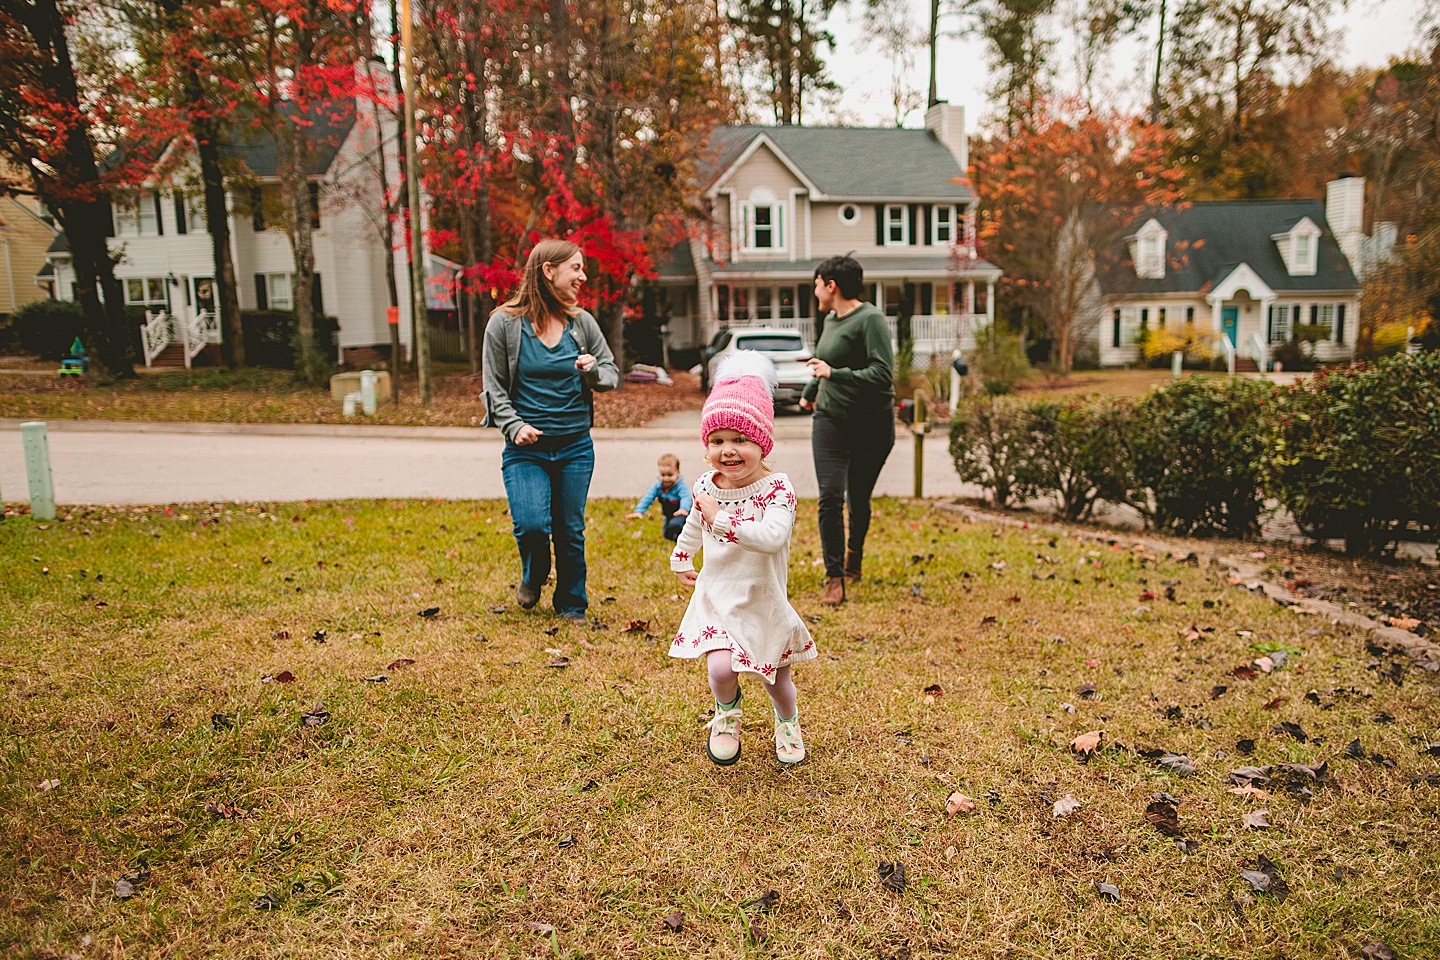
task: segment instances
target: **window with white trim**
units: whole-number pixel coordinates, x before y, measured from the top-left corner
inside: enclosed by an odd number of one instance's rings
[[[1144,279],[1163,279],[1165,275],[1165,250],[1168,234],[1156,220],[1151,219],[1136,233],[1132,249],[1137,277]]]
[[[1269,344],[1287,343],[1291,338],[1291,329],[1292,309],[1290,304],[1271,304],[1268,311],[1267,340]]]
[[[955,242],[955,206],[947,205],[936,205],[933,210],[933,224],[932,235],[934,244],[947,244]]]
[[[125,304],[137,305],[149,308],[168,308],[168,294],[166,277],[152,277],[148,278],[125,278]]]
[[[115,230],[117,236],[159,236],[161,231],[159,216],[158,195],[149,191],[137,191],[124,196],[117,197],[113,202]]]
[[[909,230],[909,215],[908,208],[904,205],[888,205],[884,207],[885,226],[884,235],[885,245],[909,245],[910,241]]]
[[[784,206],[768,188],[760,187],[751,192],[750,198],[740,204],[742,228],[742,248],[749,252],[783,252],[785,248]]]

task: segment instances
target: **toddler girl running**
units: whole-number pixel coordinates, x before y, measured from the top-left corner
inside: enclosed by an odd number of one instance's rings
[[[788,559],[797,498],[786,474],[773,473],[763,460],[773,448],[773,390],[778,379],[771,361],[756,352],[741,352],[723,361],[702,413],[702,437],[711,469],[694,482],[694,505],[671,557],[671,569],[695,591],[670,648],[670,656],[689,659],[705,658],[716,706],[705,748],[708,758],[723,767],[739,761],[741,706],[739,673],[754,673],[764,681],[775,712],[775,757],[785,765],[805,760],[791,665],[818,657],[814,640],[787,599]],[[697,575],[693,559],[703,549],[706,561]]]

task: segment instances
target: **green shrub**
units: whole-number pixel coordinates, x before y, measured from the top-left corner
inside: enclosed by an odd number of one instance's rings
[[[246,362],[251,365],[294,370],[298,345],[296,319],[292,311],[247,311],[241,313],[244,334]],[[332,372],[338,358],[338,323],[333,317],[315,316],[315,339],[320,355],[329,365]],[[297,376],[304,376],[307,371],[297,371]]]
[[[12,316],[10,324],[16,344],[21,351],[38,354],[44,360],[58,361],[69,355],[70,348],[77,335],[87,346],[87,350],[93,349],[87,341],[91,341],[81,305],[77,302],[42,300],[21,306]]]
[[[1019,336],[998,331],[993,324],[977,330],[975,351],[966,358],[972,375],[991,396],[1011,393],[1015,385],[1028,377],[1031,368]]]
[[[1207,533],[1246,536],[1258,533],[1264,498],[1260,482],[1261,462],[1266,446],[1264,413],[1276,390],[1268,381],[1234,378],[1189,378],[1152,392],[1137,403],[1122,435],[1126,456],[1117,463],[1113,486],[1156,527],[1184,534]]]
[[[1028,417],[1022,402],[1010,397],[974,397],[959,404],[951,415],[950,452],[961,481],[979,484],[987,490],[996,506],[1005,506],[1015,497],[1023,498],[1032,495],[1034,489],[1025,470],[1032,446]]]
[[[1342,369],[1324,371],[1281,392],[1272,411],[1264,468],[1267,488],[1289,510],[1304,533],[1317,539],[1344,538],[1349,553],[1376,553],[1413,523],[1432,541],[1440,530],[1440,354],[1425,352],[1411,357],[1403,354]]]
[[[1016,471],[1025,486],[1039,493],[1050,493],[1056,497],[1061,512],[1067,519],[1078,520],[1089,516],[1098,500],[1125,501],[1124,471],[1117,471],[1116,466],[1124,457],[1123,433],[1130,415],[1129,403],[1106,398],[1093,397],[1087,399],[1047,400],[1031,403],[1026,409],[1026,430],[1030,441],[1023,461]]]

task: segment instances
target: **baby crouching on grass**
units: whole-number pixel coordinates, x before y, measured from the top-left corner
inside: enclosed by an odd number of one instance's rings
[[[805,625],[788,600],[788,563],[797,496],[786,474],[772,472],[763,460],[773,448],[775,369],[767,357],[744,351],[722,362],[712,391],[703,408],[701,432],[711,470],[698,477],[694,487],[694,503],[671,557],[671,570],[695,591],[669,650],[672,657],[705,660],[716,705],[706,744],[706,756],[717,765],[729,766],[740,760],[741,673],[753,673],[763,680],[775,714],[775,756],[781,764],[799,764],[807,757],[798,718],[797,691],[791,675],[793,664],[814,659],[819,653]],[[693,560],[703,549],[705,566],[697,574]]]

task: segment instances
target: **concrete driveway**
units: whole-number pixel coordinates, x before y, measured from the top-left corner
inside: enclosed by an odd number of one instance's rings
[[[358,498],[484,499],[504,497],[499,463],[503,444],[498,431],[466,428],[404,428],[345,426],[120,423],[95,421],[55,421],[47,425],[57,504],[137,504],[215,501],[287,501]],[[667,451],[680,456],[685,476],[692,481],[703,469],[698,411],[672,415],[647,428],[594,431],[598,460],[590,494],[595,497],[637,498],[653,482],[657,457]],[[788,473],[802,497],[818,494],[810,451],[810,419],[805,416],[782,414],[777,423],[776,444],[769,461],[776,470]],[[18,420],[0,420],[0,500],[29,501]],[[978,489],[960,483],[949,460],[945,435],[936,433],[924,442],[926,496],[978,495]],[[876,489],[878,494],[906,496],[913,494],[914,438],[903,426]]]

